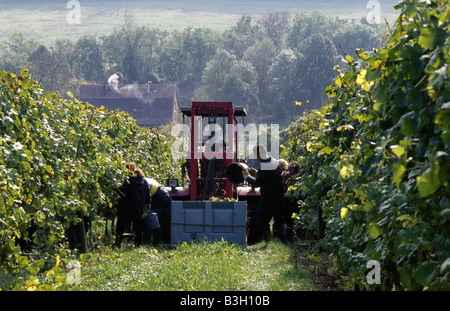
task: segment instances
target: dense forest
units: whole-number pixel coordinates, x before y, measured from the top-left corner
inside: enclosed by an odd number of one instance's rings
[[[127,10],[124,15],[122,27],[107,36],[84,36],[76,40],[61,39],[49,46],[28,38],[22,33],[15,33],[0,43],[0,68],[10,72],[20,73],[21,68],[26,68],[47,90],[57,91],[64,96],[69,90],[77,97],[80,84],[105,83],[112,74],[119,74],[121,84],[154,82],[153,83],[177,83],[181,105],[189,105],[192,100],[216,100],[231,101],[250,110],[249,122],[275,123],[286,126],[301,115],[301,109],[321,107],[326,98],[325,87],[331,83],[335,76],[334,67],[340,64],[345,53],[354,54],[357,47],[369,51],[381,43],[386,33],[384,25],[370,25],[363,20],[358,21],[329,17],[317,12],[311,14],[299,13],[294,16],[286,12],[275,12],[267,14],[257,20],[249,16],[242,16],[235,25],[223,31],[207,28],[188,28],[170,31],[137,25],[132,11]],[[295,102],[305,103],[300,110]]]

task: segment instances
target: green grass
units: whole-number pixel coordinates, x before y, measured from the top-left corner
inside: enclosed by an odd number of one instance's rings
[[[206,242],[184,243],[176,247],[159,247],[143,246],[136,248],[130,245],[125,245],[120,249],[115,250],[107,247],[81,257],[81,279],[80,290],[113,291],[229,291],[291,291],[314,290],[315,288],[307,272],[298,267],[292,257],[294,255],[292,247],[276,241],[245,247],[225,242]]]

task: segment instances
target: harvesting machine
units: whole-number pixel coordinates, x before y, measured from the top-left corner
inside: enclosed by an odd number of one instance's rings
[[[175,204],[182,205],[181,213],[185,213],[186,207],[192,206],[193,202],[202,202],[214,200],[223,201],[245,202],[248,233],[248,243],[257,234],[252,225],[256,220],[260,196],[259,188],[245,186],[236,181],[236,176],[229,175],[242,174],[238,166],[246,167],[242,149],[245,144],[240,140],[245,139],[243,135],[239,135],[236,129],[240,124],[243,128],[247,113],[244,107],[234,106],[232,102],[192,102],[192,107],[181,107],[183,123],[185,127],[189,127],[189,137],[182,136],[187,140],[182,144],[189,149],[184,151],[185,158],[182,167],[182,177],[181,185],[178,179],[166,179],[165,184]],[[202,221],[197,219],[197,226],[202,225]],[[184,185],[187,180],[188,185]]]

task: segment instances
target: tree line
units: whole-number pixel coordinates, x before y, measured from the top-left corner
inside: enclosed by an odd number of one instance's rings
[[[299,13],[293,16],[287,12],[275,12],[267,14],[257,20],[249,16],[242,16],[235,25],[223,31],[206,28],[196,28],[188,27],[183,30],[168,31],[134,24],[133,12],[127,11],[124,15],[124,22],[122,27],[113,31],[110,35],[99,37],[92,35],[82,37],[76,40],[61,39],[50,45],[45,45],[36,40],[27,38],[21,33],[15,33],[8,39],[0,43],[0,68],[10,72],[20,72],[21,68],[26,68],[46,89],[64,94],[69,90],[77,97],[81,83],[105,83],[113,73],[120,75],[120,83],[173,83],[178,85],[181,105],[189,105],[192,100],[209,100],[232,101],[237,105],[244,106],[250,111],[249,118],[250,122],[277,123],[284,126],[297,119],[303,113],[295,104],[296,100],[310,104],[301,106],[313,109],[319,108],[326,99],[325,89],[335,77],[334,67],[339,64],[344,53],[353,54],[357,48],[370,51],[382,42],[384,27],[379,25],[369,25],[364,20],[358,21],[326,16],[318,12],[310,13]]]

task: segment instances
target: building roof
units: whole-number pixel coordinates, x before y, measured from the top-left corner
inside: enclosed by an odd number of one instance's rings
[[[157,127],[163,124],[169,124],[178,120],[180,110],[178,96],[177,88],[175,84],[137,84],[123,85],[111,84],[89,85],[82,85],[80,89],[80,100],[91,104],[97,107],[103,106],[107,109],[125,111],[129,113],[136,121],[139,126],[146,127]]]

